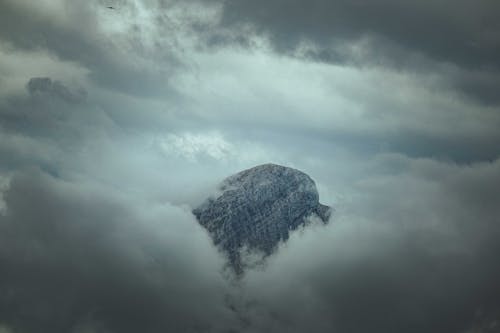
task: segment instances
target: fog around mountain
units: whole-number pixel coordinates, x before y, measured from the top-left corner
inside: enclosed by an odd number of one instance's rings
[[[4,0],[0,4],[0,333],[62,332],[430,332],[487,333],[500,331],[499,201],[500,191],[499,35],[498,6],[494,1],[299,1],[179,1],[125,0],[121,1]],[[235,281],[224,269],[225,259],[192,213],[225,177],[266,162],[300,169],[315,181],[321,202],[336,209],[328,225],[313,224],[292,234],[266,261]]]

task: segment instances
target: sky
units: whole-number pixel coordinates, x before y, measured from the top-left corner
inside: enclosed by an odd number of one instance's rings
[[[500,3],[495,0],[369,0],[203,0],[0,0],[0,333],[73,333],[184,332],[492,333],[500,332],[500,204]],[[321,201],[336,210],[327,226],[313,224],[292,234],[263,265],[251,269],[239,280],[224,271],[225,260],[190,211],[213,192],[220,181],[233,173],[264,163],[275,163],[303,170],[315,180]]]

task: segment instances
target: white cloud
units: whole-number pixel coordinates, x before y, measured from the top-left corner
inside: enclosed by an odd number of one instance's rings
[[[168,155],[172,154],[174,155],[181,156],[192,162],[197,161],[199,156],[207,156],[217,160],[227,159],[234,148],[231,144],[224,139],[220,133],[213,132],[206,134],[202,134],[184,133],[180,135],[173,134],[169,134],[160,140],[159,144],[163,152]]]

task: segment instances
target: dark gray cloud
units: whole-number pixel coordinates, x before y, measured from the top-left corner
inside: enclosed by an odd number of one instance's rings
[[[65,182],[36,171],[29,171],[15,175],[5,196],[7,211],[0,219],[1,236],[0,263],[3,273],[0,279],[0,321],[20,332],[77,332],[80,326],[101,326],[112,332],[207,331],[219,331],[226,325],[231,326],[231,315],[224,305],[224,296],[227,292],[219,273],[222,263],[207,236],[188,211],[168,204],[149,204],[146,208],[139,198],[126,197],[98,185]]]
[[[11,179],[9,188],[4,194],[7,210],[1,217],[0,263],[5,274],[0,278],[0,323],[21,332],[130,332],[140,330],[145,332],[176,331],[302,332],[309,330],[328,332],[335,330],[354,332],[400,330],[412,332],[498,332],[500,290],[497,284],[500,274],[497,257],[500,232],[498,198],[499,161],[462,166],[425,159],[412,159],[399,155],[381,155],[362,170],[348,193],[350,199],[336,202],[336,215],[329,227],[319,226],[295,234],[264,267],[250,272],[238,284],[231,284],[219,274],[223,263],[209,239],[190,214],[189,209],[152,201],[135,192],[117,190],[103,183],[58,179],[35,170],[19,172]],[[332,176],[339,167],[333,161],[313,172],[320,183]]]
[[[59,98],[69,103],[81,103],[85,101],[87,93],[83,88],[79,90],[74,92],[69,90],[64,84],[59,81],[52,81],[51,78],[45,77],[38,77],[36,78],[31,78],[26,86],[28,91],[31,96],[42,95],[48,95],[56,97],[54,98]]]
[[[104,2],[58,1],[34,3],[24,0],[6,0],[0,6],[0,276],[0,333],[83,332],[387,332],[492,333],[500,330],[499,208],[500,189],[498,86],[498,4],[490,2],[307,1],[117,1],[111,11]],[[317,182],[321,201],[336,208],[336,215],[328,227],[306,229],[293,235],[268,262],[236,282],[222,272],[224,261],[189,211],[211,193],[217,181],[237,171],[268,161],[304,170]]]
[[[456,67],[460,77],[450,83],[462,91],[482,102],[498,104],[498,94],[488,93],[500,89],[500,26],[496,18],[500,12],[500,7],[497,2],[488,0],[474,2],[462,1],[352,1],[298,1],[230,1],[224,2],[220,25],[222,29],[208,34],[207,41],[213,46],[237,42],[242,39],[251,39],[254,34],[268,38],[273,48],[280,53],[311,58],[318,61],[363,66],[367,65],[386,66],[413,71],[424,70],[430,72],[440,71],[440,64],[450,64]]]
[[[496,2],[486,0],[473,3],[465,1],[424,1],[418,2],[374,1],[325,1],[319,0],[308,2],[298,0],[289,2],[278,1],[264,2],[254,2],[234,1],[225,3],[222,23],[232,25],[255,24],[255,29],[269,34],[278,49],[290,50],[298,46],[302,39],[309,40],[326,46],[337,39],[342,41],[356,40],[365,37],[380,37],[390,42],[418,53],[422,53],[440,61],[445,61],[472,68],[487,66],[498,69],[500,26],[495,18],[500,9]],[[382,52],[385,45],[381,45],[377,51]]]
[[[83,88],[77,89],[70,89],[60,81],[54,80],[48,77],[37,77],[29,79],[26,85],[27,96],[19,96],[6,98],[5,102],[0,108],[0,116],[2,129],[30,135],[47,136],[53,136],[55,131],[70,122],[71,118],[80,112],[84,112],[87,93]]]
[[[1,157],[0,169],[7,171],[29,166],[37,166],[56,174],[61,160],[65,159],[64,153],[76,149],[90,133],[91,124],[103,114],[91,109],[87,103],[87,91],[81,87],[77,88],[69,88],[61,82],[47,77],[38,77],[29,79],[25,87],[27,95],[13,96],[7,97],[0,106],[0,128],[3,139],[0,145]],[[101,127],[106,123],[101,120]]]

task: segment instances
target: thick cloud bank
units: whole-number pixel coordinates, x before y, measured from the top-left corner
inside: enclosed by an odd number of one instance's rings
[[[220,31],[207,38],[210,44],[231,43],[250,38],[253,34],[267,36],[275,50],[281,53],[310,57],[316,60],[337,63],[349,63],[416,68],[425,71],[442,71],[449,74],[454,85],[463,92],[485,103],[499,104],[499,96],[494,91],[499,89],[500,51],[500,26],[496,18],[500,10],[500,6],[496,1],[483,0],[472,3],[468,1],[390,1],[386,0],[366,1],[334,1],[322,0],[306,1],[300,0],[286,1],[250,1],[239,0],[224,2]]]
[[[499,210],[496,201],[500,194],[498,188],[490,183],[498,181],[500,168],[499,162],[463,168],[425,160],[408,162],[413,170],[396,175],[369,177],[358,184],[359,191],[352,203],[344,205],[331,226],[306,231],[301,235],[296,235],[268,265],[267,270],[260,272],[252,272],[248,277],[249,294],[255,303],[248,308],[252,322],[256,322],[259,331],[272,331],[274,327],[279,327],[278,331],[302,332],[306,331],[371,332],[401,331],[406,332],[498,332],[499,289],[496,282],[500,277],[500,269],[496,261],[500,228],[498,221]]]
[[[352,198],[337,206],[337,214],[330,225],[299,231],[262,267],[250,272],[236,284],[222,274],[223,259],[211,244],[208,236],[196,222],[187,207],[176,207],[166,203],[155,203],[93,183],[66,182],[36,171],[28,171],[14,175],[4,196],[7,209],[0,219],[2,232],[0,250],[3,272],[0,291],[1,321],[21,332],[82,332],[91,329],[97,332],[221,331],[233,329],[243,332],[363,331],[454,332],[497,332],[500,290],[497,283],[500,273],[497,263],[500,212],[495,200],[500,194],[496,185],[500,174],[500,162],[487,163],[464,167],[427,160],[409,160],[400,156],[385,156],[374,163],[385,172],[366,176],[357,183]],[[395,166],[406,166],[395,175],[384,173]]]
[[[500,149],[500,113],[498,101],[499,63],[498,5],[492,1],[417,1],[286,1],[62,1],[5,0],[0,6],[0,333],[237,332],[375,332],[500,333],[500,242]],[[336,208],[329,225],[297,230],[264,265],[257,265],[238,280],[224,269],[225,259],[190,212],[227,176],[262,163],[276,163],[304,171],[316,181],[321,202]]]
[[[1,236],[0,257],[3,272],[0,285],[0,320],[23,332],[84,332],[87,326],[97,330],[118,332],[189,331],[212,329],[229,321],[229,312],[224,306],[225,288],[219,274],[222,261],[212,247],[207,236],[195,221],[189,210],[165,204],[154,204],[94,184],[68,183],[33,170],[13,177],[4,198],[8,210],[0,219]],[[215,323],[211,317],[216,317],[221,320]]]

